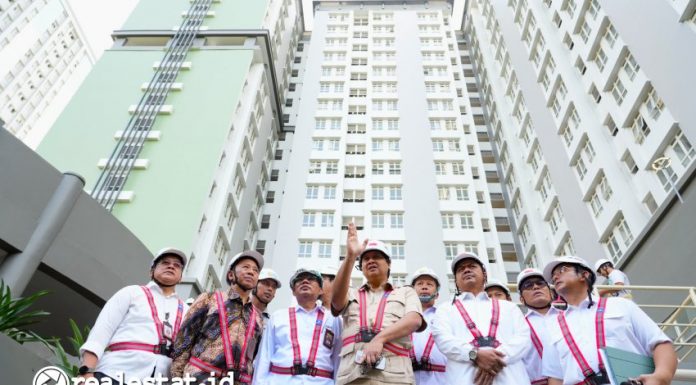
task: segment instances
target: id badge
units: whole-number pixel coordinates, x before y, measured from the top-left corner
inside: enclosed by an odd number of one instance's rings
[[[334,344],[334,333],[330,330],[327,328],[324,335],[323,344],[326,348],[331,349],[333,348]]]
[[[166,320],[163,324],[163,333],[165,338],[169,340],[171,340],[171,338],[173,334],[173,328],[171,324],[167,321]]]

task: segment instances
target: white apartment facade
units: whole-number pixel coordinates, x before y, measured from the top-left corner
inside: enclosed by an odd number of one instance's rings
[[[60,113],[89,71],[95,60],[93,52],[89,48],[83,35],[66,0],[0,0],[0,117],[5,123],[5,128],[32,148],[36,147]]]
[[[395,285],[408,284],[409,273],[422,266],[431,266],[444,279],[449,278],[448,290],[455,292],[450,267],[452,257],[464,250],[473,251],[490,260],[490,276],[506,279],[506,272],[516,273],[520,268],[515,258],[504,260],[501,244],[513,244],[504,209],[493,208],[490,196],[501,191],[496,181],[489,186],[485,176],[489,167],[481,156],[491,145],[480,144],[462,69],[455,30],[451,23],[451,3],[430,1],[426,8],[422,2],[365,5],[330,2],[317,3],[313,11],[313,31],[302,40],[286,97],[286,118],[295,131],[279,149],[285,151],[272,167],[280,172],[287,170],[284,181],[276,186],[275,197],[282,196],[280,204],[264,208],[264,214],[273,219],[269,231],[260,230],[259,239],[273,239],[273,247],[266,241],[264,249],[270,265],[284,276],[299,267],[320,268],[328,265],[339,266],[344,255],[347,224],[353,220],[358,227],[360,236],[383,240],[390,246],[393,256],[391,279]],[[356,270],[353,285],[361,284],[362,276]]]
[[[471,1],[464,22],[464,38],[470,49],[497,158],[522,262],[528,266],[540,267],[553,256],[576,253],[592,261],[606,257],[620,265],[640,244],[640,238],[659,209],[676,199],[673,186],[682,185],[693,176],[696,138],[696,114],[684,106],[684,97],[694,98],[688,87],[696,80],[686,64],[696,61],[693,50],[685,49],[681,57],[660,56],[654,46],[696,47],[696,5],[694,1],[630,3],[633,12],[625,13],[625,2],[567,0],[561,1]],[[650,21],[637,28],[633,19]],[[655,30],[669,30],[669,39]],[[655,169],[659,162],[670,166]]]

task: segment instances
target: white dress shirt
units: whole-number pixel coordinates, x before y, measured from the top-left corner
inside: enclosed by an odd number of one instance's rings
[[[267,323],[262,339],[254,377],[254,384],[263,385],[289,385],[310,384],[333,385],[338,371],[338,366],[342,344],[341,337],[341,318],[332,316],[330,311],[326,311],[322,306],[317,305],[314,309],[308,312],[300,306],[295,306],[295,310],[297,325],[297,334],[301,355],[302,365],[306,365],[311,348],[314,329],[318,311],[324,312],[324,316],[315,363],[316,368],[334,372],[334,378],[326,378],[317,376],[301,375],[294,376],[274,373],[270,372],[270,363],[282,367],[292,367],[294,358],[290,335],[289,312],[287,308],[275,311]],[[333,345],[330,350],[323,342],[328,332],[333,334]]]
[[[549,328],[548,323],[557,322],[558,310],[553,307],[551,307],[545,315],[533,309],[529,308],[525,316],[531,325],[543,347],[543,353],[545,353],[548,348],[548,332]],[[545,378],[547,377],[542,374],[542,358],[535,346],[527,352],[523,359],[530,380],[533,381]],[[532,331],[530,330],[530,340]]]
[[[124,382],[134,379],[146,378],[159,373],[167,377],[172,360],[166,356],[137,350],[105,351],[109,345],[119,342],[137,342],[156,345],[160,342],[147,298],[141,287],[137,285],[131,285],[123,288],[113,295],[106,303],[99,315],[86,341],[80,349],[80,356],[86,351],[94,353],[99,359],[96,371],[101,372],[117,380],[123,375]],[[151,281],[146,285],[151,291],[160,321],[167,319],[169,323],[174,326],[178,310],[179,300],[176,294],[165,296],[159,286]],[[184,303],[182,318],[188,308]]]
[[[428,340],[431,335],[432,331],[431,323],[436,313],[436,307],[434,306],[423,312],[423,316],[428,324],[425,330],[419,333],[413,333],[413,347],[416,357],[416,361],[420,362],[422,356]],[[416,385],[442,385],[446,384],[445,379],[445,372],[424,371],[414,371]],[[445,366],[447,362],[447,358],[438,350],[437,345],[433,345],[428,361],[432,364]]]
[[[606,283],[608,285],[616,285],[617,283],[621,283],[626,286],[630,286],[630,282],[626,274],[619,270],[613,269],[611,273],[609,273]],[[612,296],[616,296],[630,299],[632,296],[630,290],[626,290],[624,289],[612,294]]]
[[[454,303],[439,307],[434,318],[432,328],[434,337],[439,350],[447,357],[446,376],[446,384],[472,384],[477,369],[469,358],[469,353],[474,347],[472,343],[473,337]],[[508,301],[499,301],[500,309],[499,325],[496,337],[501,345],[495,349],[505,354],[504,360],[507,366],[496,375],[492,385],[512,385],[529,384],[528,376],[522,359],[532,347],[530,340],[530,331],[522,313],[516,305]],[[461,294],[455,299],[461,302],[481,333],[486,336],[488,332],[492,313],[492,302],[484,291],[475,296],[471,293],[467,292]]]
[[[604,318],[606,346],[618,348],[627,351],[651,357],[653,348],[658,344],[670,340],[648,316],[633,302],[622,298],[612,297],[607,299],[607,303]],[[572,355],[564,338],[557,320],[549,323],[549,346],[544,352],[542,360],[542,373],[546,376],[553,378],[562,379],[564,384],[576,384],[584,379],[581,370]],[[595,315],[597,307],[596,300],[592,308],[588,309],[589,300],[585,299],[579,306],[568,306],[565,315],[570,332],[588,364],[595,372],[599,371],[595,329]]]

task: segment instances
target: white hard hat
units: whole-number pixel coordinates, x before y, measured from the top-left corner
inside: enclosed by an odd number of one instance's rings
[[[411,284],[413,286],[418,278],[425,276],[428,276],[432,278],[436,281],[438,287],[441,286],[440,280],[434,270],[428,267],[421,267],[414,272],[412,277]]]
[[[391,260],[391,256],[388,249],[387,245],[383,242],[378,240],[369,240],[365,248],[359,256],[358,259],[358,265],[360,265],[361,261],[363,255],[370,251],[377,251],[383,254],[386,259],[390,262]]]
[[[602,266],[607,263],[609,263],[613,268],[613,266],[612,262],[608,259],[603,258],[596,261],[594,266],[595,268],[594,270],[598,272],[601,266]]]
[[[261,270],[263,269],[264,261],[263,255],[258,252],[254,250],[248,250],[241,252],[232,257],[230,261],[228,270],[232,270],[237,263],[242,259],[247,258],[254,260],[257,264],[259,269]]]
[[[552,282],[552,273],[556,266],[566,263],[571,264],[578,265],[590,271],[591,275],[592,283],[596,279],[596,275],[594,271],[587,262],[583,259],[579,257],[575,256],[561,256],[546,264],[543,272],[544,278],[547,282]]]
[[[277,288],[281,288],[281,282],[278,275],[274,270],[267,268],[261,270],[259,274],[258,281],[267,280],[267,279],[275,281],[277,285]]]
[[[533,268],[528,268],[523,270],[519,273],[517,277],[517,282],[518,290],[519,292],[519,287],[522,282],[526,279],[533,276],[537,276],[545,280],[546,281],[543,274],[539,269]]]
[[[487,262],[482,259],[476,254],[472,252],[464,252],[457,255],[453,260],[451,264],[451,269],[453,274],[457,274],[455,270],[456,266],[461,260],[468,259],[473,259],[477,261],[482,267],[484,271],[487,271]]]
[[[187,258],[186,254],[182,251],[178,249],[171,247],[167,247],[158,251],[153,258],[151,264],[151,268],[155,266],[158,261],[163,257],[167,255],[172,255],[177,257],[181,259],[183,265],[185,266],[187,262]]]
[[[320,273],[323,277],[325,275],[330,276],[334,276],[334,278],[337,274],[338,270],[335,266],[331,265],[323,267],[320,271]]]
[[[500,288],[507,293],[508,296],[512,295],[509,289],[506,284],[499,280],[498,279],[490,278],[484,287],[484,291],[492,287],[498,287]]]
[[[299,278],[304,275],[309,275],[318,282],[320,288],[323,287],[323,279],[318,271],[303,268],[299,268],[293,275],[290,280],[290,286],[292,290]]]

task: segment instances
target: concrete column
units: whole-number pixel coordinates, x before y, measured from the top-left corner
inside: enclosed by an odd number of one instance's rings
[[[72,173],[64,173],[63,177],[41,215],[34,231],[25,248],[22,252],[8,256],[0,267],[0,277],[9,287],[15,297],[20,296],[27,286],[34,273],[43,259],[46,253],[65,223],[85,185],[84,179],[79,175]]]

